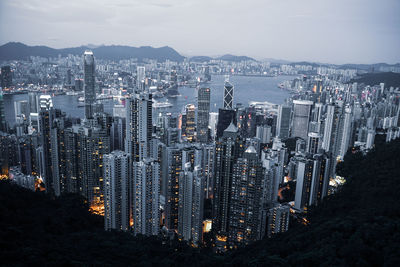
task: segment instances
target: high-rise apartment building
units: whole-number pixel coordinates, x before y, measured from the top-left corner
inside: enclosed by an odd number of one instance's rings
[[[132,154],[132,162],[137,162],[149,156],[150,146],[150,141],[152,137],[152,132],[153,128],[152,121],[152,95],[147,93],[139,93],[141,94],[136,94],[132,97],[126,100],[126,110],[127,114],[126,119],[126,123],[125,152]]]
[[[109,154],[105,154],[103,158],[104,194],[104,214],[105,230],[117,229],[118,230],[128,230],[130,227],[130,217],[131,211],[130,190],[132,170],[132,167],[130,159],[130,155],[122,151],[116,150]]]
[[[133,230],[135,234],[152,235],[157,235],[160,228],[160,167],[159,163],[149,158],[133,163],[132,201],[133,205],[132,209],[133,221]]]

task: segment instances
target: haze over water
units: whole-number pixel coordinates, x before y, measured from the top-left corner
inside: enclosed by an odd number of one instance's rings
[[[276,104],[281,104],[290,96],[289,92],[278,88],[277,85],[284,81],[293,79],[296,76],[261,77],[237,76],[231,76],[230,81],[234,86],[234,104],[241,103],[246,107],[250,101],[267,101]],[[78,106],[77,96],[59,95],[53,97],[53,101],[54,107],[60,109],[69,116],[83,118],[84,114],[84,108]],[[213,75],[211,82],[202,86],[211,88],[211,111],[216,113],[223,103],[223,95],[225,76],[221,75]],[[168,109],[161,109],[174,113],[180,112],[185,105],[191,103],[197,105],[196,92],[196,88],[186,87],[179,87],[180,97],[167,99],[174,106]],[[11,126],[15,124],[14,107],[14,101],[24,100],[28,100],[27,94],[19,95],[4,95],[5,113],[6,119]],[[112,114],[113,104],[122,104],[115,100],[102,101],[105,112]],[[155,100],[162,102],[167,101],[165,98]]]

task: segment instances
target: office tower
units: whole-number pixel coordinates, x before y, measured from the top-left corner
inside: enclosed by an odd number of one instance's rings
[[[229,81],[229,77],[227,77],[225,81],[224,88],[223,109],[232,109],[233,107],[234,88],[234,87]]]
[[[218,113],[216,112],[210,112],[209,115],[209,122],[210,134],[213,139],[214,139],[216,135],[216,131],[218,119]]]
[[[238,104],[236,108],[237,125],[239,132],[240,135],[244,138],[251,138],[256,136],[256,128],[257,124],[256,121],[257,117],[257,113],[254,107],[249,107],[243,108]],[[265,124],[263,121],[260,123]]]
[[[294,107],[293,108],[293,114],[292,129],[291,136],[294,137],[299,137],[303,139],[303,140],[307,140],[308,128],[309,123],[311,114],[311,110],[313,103],[312,101],[302,100],[294,100],[293,103]]]
[[[296,184],[295,201],[295,205],[294,207],[298,210],[302,212],[306,212],[309,206],[310,195],[312,180],[314,163],[313,160],[303,156],[295,156],[292,160],[295,160],[295,174]]]
[[[328,195],[329,175],[329,164],[330,164],[328,155],[324,154],[314,154],[313,157],[313,170],[311,187],[310,194],[309,205],[318,205],[322,200],[324,198]]]
[[[266,143],[270,143],[271,141],[272,132],[270,131],[272,130],[271,126],[267,125],[263,125],[261,126],[257,126],[256,131],[256,137],[260,139],[260,142],[266,144]]]
[[[152,137],[152,132],[153,128],[152,121],[152,95],[147,93],[140,93],[126,100],[126,109],[127,113],[126,120],[126,143],[125,148],[126,152],[132,155],[132,162],[138,162],[143,159],[148,157],[148,155],[150,148],[150,141]]]
[[[27,128],[29,121],[29,108],[28,101],[24,100],[20,100],[22,101],[15,101],[14,104],[15,115],[16,131],[17,136],[20,136],[26,133]]]
[[[8,88],[12,86],[12,76],[11,67],[9,66],[5,66],[1,67],[1,83],[0,85],[3,89]]]
[[[144,86],[145,80],[145,67],[143,66],[138,66],[137,69],[137,74],[136,85],[139,92],[143,92],[145,90]]]
[[[92,118],[93,116],[93,109],[92,105],[94,104],[96,100],[95,83],[95,65],[94,56],[92,51],[86,50],[88,51],[85,51],[83,56],[84,74],[84,87],[85,109],[85,118]]]
[[[185,106],[186,112],[186,118],[184,127],[184,130],[187,141],[192,142],[196,141],[195,140],[195,135],[194,137],[195,129],[195,107],[193,104],[189,104]]]
[[[96,125],[92,126],[81,126],[78,130],[80,146],[80,152],[82,179],[82,194],[87,200],[93,210],[101,214],[103,212],[102,208],[104,207],[103,196],[103,155],[110,153],[110,139],[105,130]]]
[[[149,158],[148,158],[138,162],[133,162],[133,178],[132,201],[133,205],[132,209],[133,219],[133,229],[135,234],[152,235],[157,235],[159,231],[160,225],[160,167],[159,163]]]
[[[231,109],[219,109],[218,116],[217,129],[216,134],[216,138],[218,138],[222,137],[225,130],[232,122],[235,126],[237,122],[236,114],[235,110]]]
[[[199,88],[198,93],[198,105],[197,126],[197,138],[198,142],[203,143],[207,143],[208,141],[208,126],[209,122],[210,104],[210,88]]]
[[[290,123],[291,113],[291,108],[288,106],[283,105],[279,105],[278,110],[278,114],[276,130],[276,134],[279,138],[283,139],[287,139],[289,136]]]
[[[192,172],[192,168],[190,162],[186,162],[179,178],[179,200],[178,223],[178,233],[183,239],[187,241],[191,240],[196,246],[201,241],[202,231],[203,210],[204,192],[204,180],[200,166],[195,166]]]
[[[29,106],[30,110],[29,112],[32,113],[38,113],[40,109],[39,102],[39,97],[37,93],[35,92],[29,92],[28,95]]]
[[[7,130],[6,122],[5,118],[4,107],[3,92],[1,87],[0,90],[0,132],[6,132]]]
[[[229,239],[234,244],[241,243],[248,244],[249,242],[257,240],[259,236],[259,219],[261,204],[260,200],[262,195],[261,183],[263,176],[263,170],[262,165],[258,157],[256,150],[253,146],[249,146],[245,151],[242,157],[237,159],[237,160],[233,167],[230,202],[229,213]]]
[[[39,111],[42,110],[48,110],[53,107],[53,104],[52,99],[50,95],[40,95],[39,102]]]
[[[113,111],[113,117],[127,118],[126,117],[126,110],[124,105],[122,105],[114,104]]]
[[[238,129],[231,123],[227,129],[225,129],[223,136],[216,142],[214,168],[214,186],[213,215],[213,230],[215,234],[221,237],[227,237],[229,228],[229,212],[232,187],[233,165],[243,152],[244,146],[243,142],[238,134]]]
[[[74,83],[75,91],[76,91],[80,92],[84,90],[84,80],[82,79],[75,79]]]
[[[165,224],[168,229],[178,229],[178,220],[179,198],[179,176],[182,169],[182,150],[177,147],[166,147],[164,153],[162,163],[162,186],[164,190],[163,195],[165,196],[166,200],[165,208],[166,222]]]
[[[278,205],[274,207],[269,210],[268,221],[268,230],[267,235],[268,237],[272,237],[272,235],[283,232],[285,232],[288,230],[289,224],[290,207],[291,206],[278,204]]]
[[[22,101],[16,101],[14,102],[15,120],[20,122],[23,121],[27,121],[30,113],[29,105],[28,101],[24,100],[20,100]]]
[[[130,192],[131,176],[132,172],[131,167],[130,155],[122,151],[116,150],[109,154],[105,154],[103,158],[104,194],[104,224],[105,230],[117,229],[118,230],[128,230],[130,227]]]
[[[321,143],[322,143],[321,139],[322,139],[320,134],[315,132],[310,132],[308,133],[307,148],[307,152],[312,154],[316,154],[319,150],[321,147]]]

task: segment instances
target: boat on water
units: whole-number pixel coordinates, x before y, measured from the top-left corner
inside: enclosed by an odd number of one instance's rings
[[[79,103],[80,102],[84,102],[85,100],[83,96],[82,96],[77,99]]]
[[[79,94],[77,93],[79,92],[70,91],[66,92],[66,95],[70,96],[74,96]]]
[[[164,102],[160,102],[156,101],[153,98],[153,105],[152,103],[153,108],[157,109],[162,108],[168,108],[173,107],[173,104],[169,102],[168,101],[168,100]]]

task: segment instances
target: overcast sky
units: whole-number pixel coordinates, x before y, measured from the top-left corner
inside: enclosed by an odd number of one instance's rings
[[[203,55],[214,56],[228,53],[251,56],[258,59],[269,58],[284,59],[294,61],[303,60],[332,63],[355,63],[400,62],[400,0],[394,0],[116,0],[110,1],[98,0],[0,0],[0,45],[13,40],[32,45],[45,45],[56,48],[79,46],[85,44],[111,44],[160,47],[168,45],[184,55]]]

